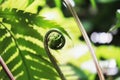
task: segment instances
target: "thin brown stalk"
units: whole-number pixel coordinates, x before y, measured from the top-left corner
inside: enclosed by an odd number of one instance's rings
[[[100,66],[96,57],[95,52],[90,41],[86,32],[79,18],[78,17],[77,13],[76,12],[72,6],[69,0],[64,0],[66,5],[72,14],[81,32],[84,38],[89,49],[91,53],[91,55],[92,57],[97,70],[100,80],[105,80]]]
[[[15,80],[14,77],[9,69],[4,61],[0,55],[0,63],[3,69],[6,73],[10,79],[11,80]]]

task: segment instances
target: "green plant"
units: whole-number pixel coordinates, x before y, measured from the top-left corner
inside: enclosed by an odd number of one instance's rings
[[[54,69],[54,68],[53,64],[49,60],[48,56],[44,49],[43,44],[42,45],[43,41],[44,34],[41,33],[43,32],[42,30],[46,31],[46,29],[51,28],[57,28],[59,29],[68,36],[69,36],[65,30],[60,26],[53,22],[46,20],[42,17],[35,13],[27,12],[24,10],[20,10],[16,8],[5,8],[1,7],[0,10],[0,20],[2,25],[0,25],[0,57],[1,55],[16,80],[24,80],[22,79],[28,80],[47,79],[54,80],[59,79],[59,77],[57,73]],[[0,79],[3,80],[9,80],[9,78],[4,71],[0,65]],[[26,5],[28,6],[35,0],[27,0],[31,2]],[[7,1],[3,2],[0,4],[4,4]],[[9,2],[9,0],[8,1]]]
[[[44,46],[49,58],[52,63],[54,67],[58,73],[61,79],[62,80],[66,80],[62,72],[57,64],[57,62],[53,55],[51,53],[49,49],[49,47],[52,49],[57,50],[62,48],[65,44],[65,39],[63,35],[60,31],[56,30],[51,30],[47,32],[44,39]]]
[[[96,65],[100,79],[103,80],[104,78],[98,65],[97,60],[94,54],[94,51],[92,47],[88,37],[82,25],[80,20],[78,18],[75,11],[72,7],[68,1],[67,3],[68,0],[23,0],[21,3],[21,0],[0,0],[0,51],[0,62],[2,66],[0,66],[0,80],[8,80],[13,77],[13,75],[16,80],[24,80],[22,79],[29,80],[42,80],[46,79],[55,80],[60,79],[65,80],[66,74],[64,77],[63,73],[58,65],[56,58],[50,53],[50,49],[57,50],[61,49],[64,45],[66,41],[63,34],[67,35],[70,38],[69,34],[59,25],[49,20],[47,20],[39,14],[42,8],[50,6],[49,7],[53,8],[53,6],[57,6],[59,10],[62,9],[62,2],[65,1],[66,5],[71,12],[79,27],[90,50],[91,52],[92,57]],[[70,65],[66,65],[72,67],[75,72],[81,77],[83,75],[85,79],[87,79],[84,73],[77,67],[70,63]],[[94,0],[90,0],[93,9],[97,10],[98,6],[97,5],[98,2],[105,2],[101,0],[96,1]],[[77,6],[84,4],[87,1],[81,0],[75,0]],[[112,30],[118,28],[120,24],[118,23],[120,22],[119,17],[119,13],[117,13],[118,22]],[[68,25],[73,26],[69,22],[69,18],[64,20],[68,20]],[[93,20],[93,25],[96,24],[96,18],[95,20],[94,18],[95,22]],[[82,11],[84,14],[84,10],[79,12],[79,16],[80,15]],[[92,23],[92,19],[90,22],[88,18],[89,23]],[[71,18],[71,22],[73,22],[73,18]],[[52,1],[55,3],[51,5]],[[105,11],[106,13],[106,9],[104,9],[103,12]],[[85,15],[91,16],[89,15],[85,13]],[[78,35],[76,38],[81,35],[77,34]],[[102,23],[98,25],[105,24],[103,23]],[[52,31],[54,33],[51,35]],[[93,15],[96,14],[95,12]],[[60,23],[63,25],[65,24]],[[68,15],[69,17],[69,12]]]

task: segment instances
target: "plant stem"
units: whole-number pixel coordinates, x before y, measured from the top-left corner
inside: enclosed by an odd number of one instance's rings
[[[23,61],[23,63],[26,67],[25,66],[27,73],[28,71],[29,72],[26,64],[22,54],[17,42],[16,38],[15,37],[11,31],[12,30],[7,29],[7,28],[1,21],[0,23],[10,35],[15,44],[16,48],[17,48]],[[30,80],[30,74],[28,73],[27,76],[28,74],[28,79]]]
[[[0,55],[0,63],[7,74],[10,79],[11,80],[15,80],[14,77],[9,69],[4,61]]]
[[[14,77],[9,69],[1,56],[0,57],[0,63],[2,67],[3,68],[10,79],[11,80],[15,80]],[[6,28],[2,23],[1,21],[0,24],[4,26]]]
[[[48,37],[51,32],[57,32],[61,34],[59,31],[55,30],[51,30],[47,32],[44,39],[44,46],[47,54],[54,67],[58,73],[61,79],[62,80],[66,80],[62,72],[57,64],[56,60],[55,59],[51,53],[49,49],[48,42]]]
[[[90,41],[86,32],[79,18],[78,17],[78,16],[71,4],[69,0],[64,0],[68,8],[72,14],[81,32],[84,38],[89,49],[91,53],[91,55],[92,57],[97,70],[100,80],[105,80],[100,66],[98,62],[96,57],[95,52]]]

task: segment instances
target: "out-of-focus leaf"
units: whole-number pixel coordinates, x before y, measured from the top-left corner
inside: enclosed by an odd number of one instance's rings
[[[67,65],[71,67],[74,72],[75,70],[76,75],[77,75],[81,78],[79,79],[88,80],[87,76],[81,69],[70,63]]]
[[[28,0],[28,6],[34,2],[34,0]]]
[[[3,1],[4,0],[0,0],[0,5]]]
[[[61,8],[61,2],[62,4],[61,0],[54,0],[55,3],[57,7]]]
[[[118,12],[116,14],[117,16],[117,20],[116,27],[120,27],[120,9],[116,11]]]
[[[117,20],[116,24],[108,31],[110,32],[114,30],[115,30],[120,27],[120,10],[117,10],[116,15]]]
[[[120,0],[97,0],[98,2],[103,3],[107,3],[119,1]]]
[[[96,9],[96,1],[94,0],[90,0],[91,4],[94,9]]]

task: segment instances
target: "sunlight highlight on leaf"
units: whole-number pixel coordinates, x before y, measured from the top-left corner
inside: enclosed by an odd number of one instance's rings
[[[30,36],[27,36],[18,34],[17,33],[16,38],[20,39],[18,38],[23,38],[27,41],[29,41],[41,47],[43,47],[43,45],[42,41],[39,40]]]
[[[16,52],[11,55],[6,62],[6,64],[7,64],[14,60],[19,54],[18,55],[18,50],[16,50]],[[9,54],[11,54],[10,52]],[[4,53],[4,55],[5,55],[5,54]]]
[[[19,61],[17,65],[16,63],[16,66],[13,67],[11,71],[12,71],[12,72],[16,70],[22,65],[22,61]]]
[[[36,52],[32,49],[25,46],[23,46],[19,45],[20,48],[23,52],[24,50],[30,52],[34,54],[36,54]]]
[[[24,71],[22,71],[16,75],[15,78],[16,79],[17,79],[23,75],[24,73]]]

